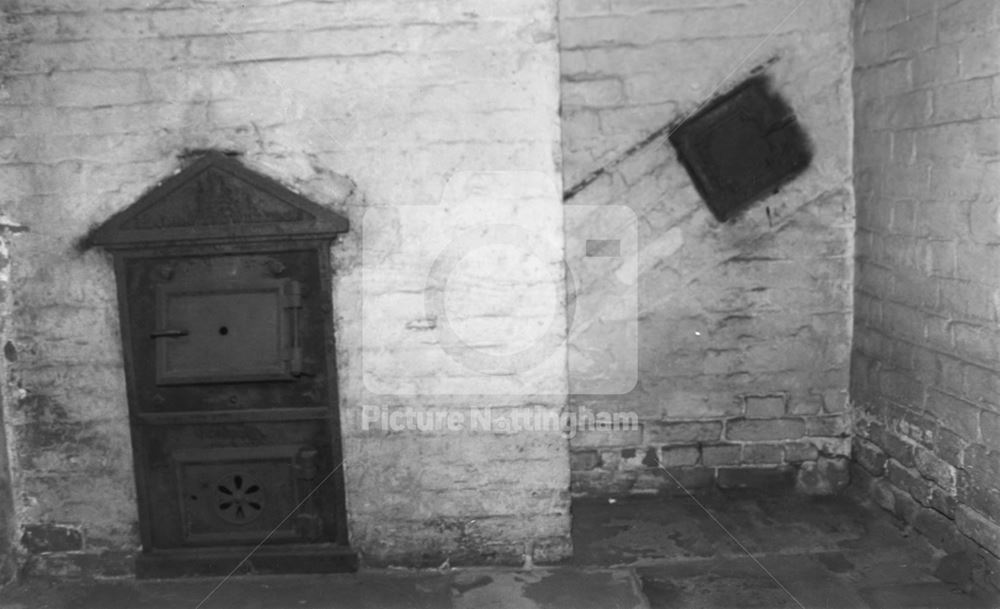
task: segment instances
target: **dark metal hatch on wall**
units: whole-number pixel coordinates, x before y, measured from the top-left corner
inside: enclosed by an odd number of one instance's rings
[[[334,341],[329,247],[338,234],[348,230],[348,220],[220,153],[208,153],[90,232],[86,244],[106,247],[114,255],[143,550],[135,566],[139,577],[227,573],[238,566],[253,572],[311,572],[355,569],[357,563],[347,538]]]
[[[775,192],[780,187],[805,171],[812,159],[811,143],[790,107],[773,88],[767,75],[759,74],[747,80],[728,93],[709,103],[672,130],[669,138],[699,193],[718,221],[724,222],[737,216],[753,203]]]

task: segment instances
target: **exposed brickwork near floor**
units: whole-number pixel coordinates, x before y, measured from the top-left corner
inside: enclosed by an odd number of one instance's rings
[[[1000,148],[1000,8],[990,0],[947,2],[905,2],[875,0],[859,3],[855,21],[856,63],[854,86],[856,97],[855,181],[858,199],[857,274],[852,391],[857,420],[854,447],[858,483],[875,501],[945,548],[969,550],[977,555],[979,575],[1000,585],[1000,283],[1000,167],[996,164]]]

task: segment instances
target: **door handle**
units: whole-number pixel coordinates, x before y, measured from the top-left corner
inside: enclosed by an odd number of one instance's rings
[[[150,338],[177,337],[187,336],[190,333],[186,330],[174,329],[166,329],[154,331],[150,333]]]

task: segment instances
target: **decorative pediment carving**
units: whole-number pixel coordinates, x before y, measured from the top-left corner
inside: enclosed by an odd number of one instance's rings
[[[173,227],[207,226],[267,222],[294,222],[308,219],[301,209],[287,204],[282,200],[216,168],[209,167],[190,182],[168,195],[162,205],[156,205],[137,214],[121,226],[125,230]]]
[[[138,247],[153,243],[178,243],[200,241],[228,241],[248,237],[279,236],[283,238],[332,236],[348,229],[347,219],[299,195],[271,179],[251,171],[234,159],[218,152],[210,152],[178,174],[159,184],[133,204],[93,230],[87,239],[87,244],[109,247]]]

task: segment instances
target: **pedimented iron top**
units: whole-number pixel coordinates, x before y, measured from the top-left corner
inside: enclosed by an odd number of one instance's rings
[[[166,179],[145,194],[133,204],[119,212],[91,231],[85,241],[87,246],[99,246],[116,249],[145,247],[149,245],[241,241],[249,239],[288,238],[330,238],[349,229],[349,224],[346,218],[297,194],[274,180],[250,170],[233,158],[219,152],[209,152],[177,174]]]

